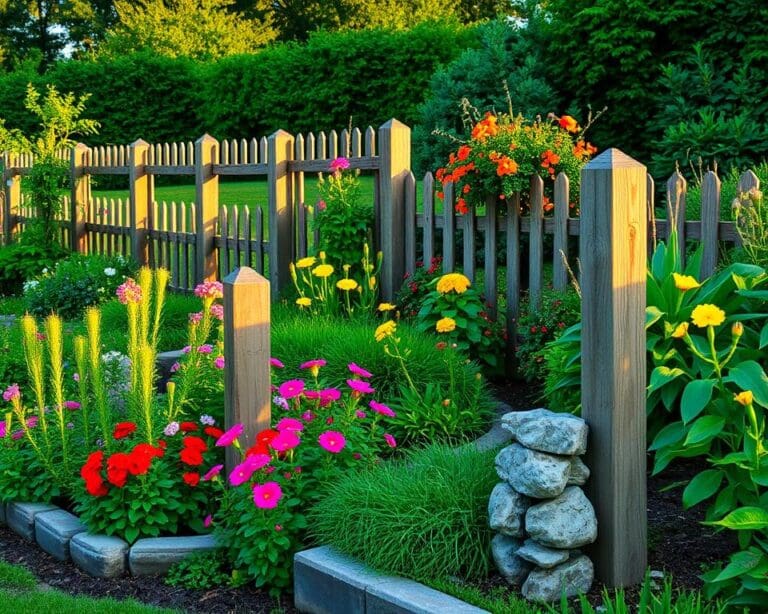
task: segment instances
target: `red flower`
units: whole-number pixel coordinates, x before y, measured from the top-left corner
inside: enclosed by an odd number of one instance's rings
[[[182,432],[191,432],[196,431],[198,430],[198,426],[196,423],[192,422],[182,422],[179,427]]]
[[[158,447],[162,450],[166,450],[167,446],[167,444],[165,440],[158,440]]]
[[[107,461],[107,480],[113,485],[119,488],[125,487],[131,462],[130,455],[123,453],[114,453]]]
[[[461,145],[458,150],[457,155],[458,160],[462,161],[467,159],[467,158],[471,152],[471,148],[466,145]]]
[[[180,457],[183,462],[188,465],[193,466],[197,466],[202,465],[204,459],[200,450],[192,448],[184,448],[180,453]]]
[[[255,440],[256,444],[262,444],[267,445],[279,434],[278,431],[271,429],[266,429],[261,431],[256,435]]]
[[[205,434],[215,439],[217,439],[223,435],[224,431],[216,427],[212,426],[207,426],[204,430]]]
[[[136,431],[137,427],[135,423],[129,422],[123,422],[116,424],[113,436],[116,440],[123,439],[131,434]]]
[[[546,326],[542,326],[541,328],[541,332],[543,333],[547,333],[548,332],[548,328]]]
[[[205,441],[201,438],[197,436],[188,436],[183,439],[183,444],[184,448],[198,450],[199,452],[203,452],[207,450],[207,445]]]
[[[457,212],[462,215],[467,213],[468,209],[467,204],[464,198],[458,198],[455,207],[456,212]]]
[[[199,473],[195,472],[188,472],[183,474],[183,479],[185,483],[191,487],[195,487],[199,484],[200,478]]]
[[[534,333],[538,332],[538,330],[536,326],[532,326],[530,329],[531,334],[532,333]]]
[[[108,494],[108,490],[101,477],[96,476],[86,480],[86,489],[88,493],[95,497],[99,497],[104,496]]]

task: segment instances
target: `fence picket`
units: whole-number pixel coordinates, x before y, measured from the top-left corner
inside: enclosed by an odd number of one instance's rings
[[[351,137],[348,129],[345,128],[341,131],[339,139],[339,155],[347,158],[351,158]]]
[[[507,268],[506,279],[506,294],[507,312],[506,316],[507,340],[507,371],[511,375],[515,362],[515,348],[517,336],[517,323],[519,316],[520,290],[520,193],[515,193],[511,198],[507,198],[506,233],[507,244],[506,263]]]
[[[311,132],[309,132],[306,138],[306,150],[305,160],[315,160],[316,143],[314,134]]]
[[[486,198],[486,202],[484,254],[485,288],[484,294],[486,303],[488,306],[487,311],[490,318],[495,319],[497,310],[497,198],[495,195],[491,195]]]
[[[667,231],[666,235],[667,239],[671,236],[672,230],[676,228],[678,243],[678,251],[681,264],[684,266],[685,262],[685,221],[686,201],[687,183],[685,179],[679,171],[675,171],[670,177],[667,183]]]
[[[325,132],[321,131],[318,135],[316,139],[316,158],[320,160],[327,159],[327,138]]]
[[[702,279],[708,277],[714,273],[717,265],[719,248],[718,237],[720,214],[721,183],[716,173],[708,170],[703,179],[701,189],[701,241],[703,245],[703,250],[700,275]]]
[[[252,267],[252,256],[251,239],[252,235],[250,209],[246,204],[243,208],[242,222],[244,245],[243,244],[244,266]]]
[[[372,126],[368,126],[365,132],[364,149],[364,153],[366,157],[370,157],[376,155],[376,133]]]
[[[219,209],[219,233],[220,237],[219,250],[219,261],[220,265],[219,276],[221,280],[228,275],[231,271],[229,259],[229,250],[228,246],[229,230],[228,209],[228,205],[221,205]]]
[[[453,271],[455,267],[455,220],[453,207],[454,197],[454,184],[451,181],[444,186],[443,217],[443,272],[448,273]]]
[[[647,183],[646,187],[647,195],[647,211],[649,223],[649,229],[647,233],[648,252],[649,258],[656,248],[657,238],[655,207],[655,183],[651,175],[647,174]]]
[[[258,206],[255,211],[256,254],[255,269],[263,275],[265,271],[264,262],[264,233],[263,210],[261,206]]]
[[[362,136],[361,132],[359,128],[355,127],[352,132],[351,145],[351,157],[361,157],[361,150]]]
[[[535,174],[531,179],[529,260],[529,305],[532,312],[537,312],[540,308],[543,283],[543,231],[544,221],[543,198],[543,179]]]
[[[233,233],[232,232],[233,242],[233,252],[234,268],[242,266],[240,244],[240,213],[238,205],[233,205],[231,213]]]
[[[472,206],[463,217],[463,272],[474,284],[475,278],[475,252],[476,246],[475,242],[476,220],[476,209]]]
[[[569,179],[562,171],[556,178],[554,190],[554,230],[553,253],[553,288],[558,291],[565,291],[568,281],[568,277],[565,260],[568,256],[568,229],[569,207]]]
[[[434,238],[435,218],[435,206],[434,179],[431,172],[427,172],[424,177],[422,186],[423,192],[423,266],[430,267],[435,254]]]
[[[406,274],[412,274],[415,272],[416,254],[416,230],[417,226],[416,213],[416,182],[413,173],[409,172],[405,178],[404,185],[405,196],[404,201],[404,223],[405,227],[404,238],[404,242],[405,260],[404,265]]]
[[[328,136],[328,159],[334,159],[339,157],[338,140],[338,136],[335,130],[331,130]]]

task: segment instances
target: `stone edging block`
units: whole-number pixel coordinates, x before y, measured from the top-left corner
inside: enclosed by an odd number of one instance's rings
[[[126,569],[129,548],[127,542],[117,537],[85,533],[79,533],[73,537],[70,543],[70,553],[74,563],[89,575],[102,578],[117,577],[122,575]]]
[[[53,505],[47,504],[20,502],[13,502],[6,505],[5,521],[12,530],[25,539],[31,541],[35,541],[35,519],[36,515],[43,512],[47,512],[60,509]]]
[[[70,541],[74,535],[87,531],[86,526],[80,521],[78,517],[62,509],[57,509],[37,514],[35,521],[35,539],[41,548],[55,558],[61,561],[70,560]]]
[[[130,549],[128,557],[130,573],[135,576],[164,574],[174,564],[182,560],[194,552],[206,552],[216,550],[218,546],[214,535],[199,535],[195,536],[189,536],[146,538],[138,540]]]
[[[436,612],[448,612],[460,614],[480,614],[486,611],[468,604],[460,600],[410,580],[379,574],[360,562],[336,552],[327,545],[297,553],[294,557],[294,600],[297,610],[314,614],[426,614]]]

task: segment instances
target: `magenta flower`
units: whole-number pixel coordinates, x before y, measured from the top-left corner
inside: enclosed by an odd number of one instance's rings
[[[223,305],[219,304],[212,304],[209,311],[212,317],[222,322],[224,318],[224,310]]]
[[[213,347],[209,344],[202,344],[204,345],[200,345],[197,349],[198,353],[203,354],[211,354],[213,350]]]
[[[300,369],[307,369],[318,368],[326,365],[327,364],[326,360],[322,359],[315,359],[305,362],[300,365]]]
[[[15,440],[21,439],[24,435],[24,431],[22,430],[17,430],[12,433],[11,437],[14,441]]]
[[[20,390],[18,384],[13,384],[6,389],[3,394],[3,399],[8,402],[15,400],[20,398]]]
[[[387,433],[386,432],[383,436],[386,442],[389,447],[394,448],[398,445],[395,439],[391,434]]]
[[[174,362],[170,369],[170,372],[173,373],[177,372],[181,368],[181,364],[178,362]]]
[[[203,313],[201,312],[197,312],[193,313],[190,313],[188,317],[189,318],[189,322],[196,325],[200,323],[203,317]]]
[[[376,390],[372,388],[368,382],[359,380],[348,379],[347,383],[352,390],[361,394],[373,393]]]
[[[6,430],[6,425],[5,421],[1,421],[3,422],[0,422],[0,439],[5,438],[7,433]]]
[[[306,422],[310,422],[315,419],[315,414],[310,411],[306,411],[302,414],[301,418]]]
[[[341,396],[341,392],[335,388],[327,388],[329,389],[324,389],[319,392],[320,405],[324,407],[330,404],[331,402],[339,400]]]
[[[245,458],[243,462],[236,466],[230,474],[229,479],[230,483],[234,486],[238,486],[250,479],[254,472],[269,464],[271,457],[267,454],[255,454]]]
[[[242,434],[244,427],[242,423],[238,423],[229,429],[219,437],[215,444],[216,446],[221,447],[229,446]]]
[[[346,439],[342,433],[335,431],[326,431],[321,433],[318,439],[320,446],[327,451],[334,454],[338,454],[346,445]]]
[[[220,369],[224,369],[225,365],[225,359],[223,356],[219,356],[214,360],[214,364],[215,368]]]
[[[203,522],[203,526],[206,528],[210,527],[212,523],[212,516],[213,515],[209,514],[204,518]]]
[[[366,412],[365,412],[361,410],[356,410],[355,414],[357,418],[363,419],[367,416]]]
[[[282,497],[282,490],[280,486],[277,482],[272,481],[264,484],[257,484],[253,486],[253,498],[255,506],[262,509],[272,509],[276,507]]]
[[[387,417],[395,417],[396,413],[390,408],[386,405],[373,400],[369,402],[369,407],[376,412]]]
[[[334,173],[343,170],[350,169],[350,163],[348,159],[344,157],[337,157],[330,163],[329,167],[329,171]]]
[[[142,293],[141,288],[133,279],[129,278],[116,289],[116,294],[120,302],[125,305],[130,303],[137,304],[142,300]]]
[[[73,379],[75,382],[79,382],[80,381],[80,377],[79,373],[74,373],[73,375]]]
[[[224,467],[223,464],[217,464],[210,468],[209,470],[202,478],[203,481],[208,481],[212,479],[218,475]]]
[[[191,351],[191,346],[187,345],[182,348],[182,353],[187,354]]]
[[[76,410],[81,408],[81,404],[79,402],[73,401],[64,401],[63,406],[65,409],[72,410]]]
[[[289,380],[279,385],[278,391],[281,396],[286,399],[295,398],[303,393],[305,386],[304,380]]]
[[[292,431],[302,431],[304,427],[303,423],[299,420],[294,418],[287,417],[281,419],[275,426],[276,430],[281,432],[285,430]]]
[[[223,298],[223,283],[216,281],[208,281],[197,285],[194,291],[195,295],[200,298],[217,299]]]
[[[32,428],[36,427],[38,423],[39,419],[38,416],[33,416],[29,418],[27,418],[26,423],[27,427]]]
[[[284,368],[284,365],[279,359],[272,357],[270,359],[270,365],[277,368]]]
[[[372,378],[372,373],[359,366],[353,362],[353,363],[348,364],[348,368],[351,373],[358,376],[365,378]]]
[[[280,452],[284,452],[297,447],[302,442],[294,430],[283,430],[269,442],[269,446],[276,451]]]

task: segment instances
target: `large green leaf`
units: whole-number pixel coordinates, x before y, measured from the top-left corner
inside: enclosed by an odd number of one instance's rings
[[[691,507],[712,496],[719,488],[725,473],[721,470],[710,469],[702,472],[693,478],[683,492],[683,504],[686,509]]]
[[[706,522],[705,524],[716,526],[722,526],[729,529],[736,530],[756,530],[768,528],[768,511],[760,507],[751,506],[747,506],[736,509],[719,521]]]
[[[700,418],[694,422],[684,442],[684,446],[689,446],[709,441],[719,434],[723,429],[725,422],[725,418],[718,416],[711,416],[707,415]]]
[[[657,450],[677,443],[681,441],[685,433],[685,428],[682,422],[674,422],[664,427],[656,436],[649,449],[651,451]]]
[[[759,349],[763,349],[768,343],[768,322],[763,327],[761,331],[759,345]]]
[[[709,379],[704,380],[695,380],[688,383],[683,392],[681,400],[681,417],[686,424],[698,416],[701,411],[705,408],[711,399],[713,388],[717,380]]]
[[[662,365],[655,368],[651,374],[649,386],[647,392],[649,394],[661,388],[686,372],[678,368],[671,368]]]
[[[733,555],[730,562],[726,568],[721,571],[713,581],[716,582],[727,580],[747,573],[759,565],[763,557],[761,553],[755,549],[739,552]]]
[[[732,382],[743,390],[748,390],[752,392],[755,400],[758,404],[764,407],[768,407],[768,378],[760,365],[754,361],[745,361],[730,369],[725,381]]]
[[[659,309],[659,308],[652,304],[649,304],[646,308],[646,321],[645,325],[646,329],[647,329],[664,316],[664,312]]]

